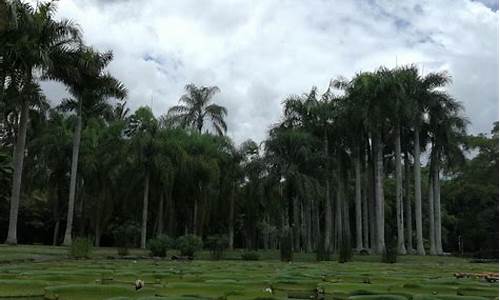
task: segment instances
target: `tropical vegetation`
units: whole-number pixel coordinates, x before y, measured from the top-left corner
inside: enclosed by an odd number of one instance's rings
[[[191,255],[213,236],[225,236],[229,248],[244,248],[248,250],[290,248],[289,261],[293,252],[340,253],[349,260],[352,250],[383,254],[394,241],[397,254],[442,255],[448,252],[463,253],[498,254],[498,121],[491,134],[469,135],[467,130],[468,123],[462,104],[447,91],[452,79],[446,71],[423,73],[414,65],[360,72],[351,78],[337,77],[322,92],[315,87],[301,95],[290,95],[284,99],[281,120],[272,126],[263,143],[248,140],[238,145],[227,136],[227,109],[217,103],[218,87],[187,84],[178,104],[156,115],[149,107],[141,107],[132,112],[126,107],[127,88],[107,70],[114,56],[111,51],[102,52],[84,44],[79,27],[70,20],[55,20],[55,1],[42,2],[34,6],[18,0],[1,0],[0,4],[7,8],[0,23],[0,236],[7,244],[34,243],[71,245],[74,238],[92,239],[95,246],[146,247],[148,239],[154,249],[164,235],[174,238],[185,236],[181,241],[186,253]],[[64,84],[71,96],[51,106],[39,85],[42,80],[55,80]],[[121,226],[136,228],[139,236],[123,238],[116,234]]]

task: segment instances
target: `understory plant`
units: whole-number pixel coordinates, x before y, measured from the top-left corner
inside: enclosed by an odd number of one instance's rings
[[[293,253],[292,236],[292,232],[289,228],[285,228],[282,233],[280,241],[280,257],[281,261],[288,262],[293,260]]]
[[[86,238],[79,237],[79,238],[74,239],[71,245],[69,250],[70,252],[70,256],[73,258],[89,258],[91,254],[92,250],[92,242],[90,239]]]
[[[113,236],[115,244],[117,248],[118,255],[124,256],[129,254],[129,248],[135,247],[134,246],[137,238],[140,234],[140,228],[138,224],[134,222],[127,222],[123,224],[115,226],[112,231]]]
[[[192,234],[187,234],[189,235],[185,235],[178,238],[176,244],[177,248],[180,252],[181,256],[194,257],[195,253],[203,248],[203,243],[200,237],[197,236]]]
[[[219,260],[223,258],[224,250],[228,247],[229,243],[229,241],[226,235],[222,235],[218,234],[219,235],[214,235],[208,236],[206,242],[206,246],[210,249],[211,255],[214,260]]]
[[[150,251],[150,255],[156,257],[166,257],[167,253],[167,250],[172,247],[172,240],[169,236],[165,235],[160,235],[154,239],[150,239],[147,244],[148,248]]]

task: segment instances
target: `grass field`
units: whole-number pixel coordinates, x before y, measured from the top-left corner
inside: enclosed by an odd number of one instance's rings
[[[408,256],[400,257],[397,264],[381,264],[377,256],[355,256],[353,262],[342,264],[334,262],[314,263],[312,255],[296,255],[297,261],[290,263],[278,262],[276,252],[262,252],[262,260],[253,262],[239,260],[240,251],[228,252],[224,261],[208,261],[208,253],[200,253],[198,260],[187,262],[145,259],[110,259],[109,256],[115,255],[115,248],[101,248],[93,252],[92,260],[73,260],[66,257],[67,249],[60,247],[32,246],[0,246],[0,299],[112,299],[116,300],[135,299],[275,299],[351,299],[364,300],[391,299],[396,300],[413,299],[417,300],[434,299],[450,300],[454,299],[473,300],[498,298],[498,283],[488,283],[483,280],[470,278],[457,279],[452,276],[456,272],[498,272],[498,263],[479,264],[471,263],[464,259],[449,257],[424,257]],[[145,280],[145,288],[136,292],[132,283],[137,279]],[[132,255],[147,255],[142,250],[133,250]],[[324,291],[324,295],[316,296],[317,289]],[[266,292],[265,288],[272,288],[272,293]]]

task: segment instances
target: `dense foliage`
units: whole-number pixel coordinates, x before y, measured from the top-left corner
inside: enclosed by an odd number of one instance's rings
[[[360,73],[349,79],[334,79],[322,94],[315,87],[302,95],[293,95],[284,99],[282,119],[270,129],[268,138],[261,144],[248,140],[238,146],[225,135],[227,109],[215,103],[219,88],[188,84],[179,104],[156,115],[147,106],[130,113],[126,105],[127,89],[106,70],[113,57],[111,52],[99,52],[84,44],[78,27],[69,20],[54,20],[55,2],[45,2],[33,7],[23,2],[0,0],[1,4],[12,8],[2,18],[0,60],[0,237],[10,243],[72,244],[72,235],[92,238],[95,246],[146,247],[146,241],[151,240],[154,249],[161,248],[154,238],[167,234],[173,238],[182,236],[177,245],[185,255],[193,255],[205,242],[218,258],[226,246],[213,238],[227,236],[227,248],[281,249],[285,260],[291,260],[293,251],[317,252],[319,260],[329,259],[331,252],[350,259],[350,250],[386,253],[386,241],[396,240],[396,253],[443,254],[445,250],[459,253],[482,252],[498,253],[498,122],[491,135],[468,136],[462,105],[445,91],[451,80],[446,72],[423,74],[413,65]],[[51,107],[39,86],[40,81],[49,79],[63,82],[72,96],[68,99],[58,99],[59,106]]]

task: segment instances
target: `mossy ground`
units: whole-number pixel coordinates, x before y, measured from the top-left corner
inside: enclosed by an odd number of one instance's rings
[[[91,260],[74,260],[66,258],[67,249],[60,247],[28,246],[0,246],[0,299],[112,299],[116,300],[135,299],[283,299],[315,299],[315,289],[323,290],[325,299],[343,299],[372,300],[387,299],[402,300],[406,299],[425,300],[437,299],[448,300],[458,299],[467,300],[492,299],[498,297],[498,283],[488,283],[482,280],[469,278],[454,279],[453,272],[498,272],[498,263],[474,264],[464,259],[449,257],[424,257],[408,256],[400,257],[397,264],[382,264],[379,256],[355,256],[353,262],[342,264],[335,262],[313,262],[314,255],[295,254],[297,261],[290,263],[278,262],[278,252],[261,252],[261,261],[240,261],[240,251],[228,252],[224,261],[208,261],[208,253],[200,253],[197,260],[189,262],[143,259],[107,259],[111,255],[115,255],[115,249],[103,248],[95,251]],[[145,281],[145,288],[136,292],[133,283],[137,278]],[[146,255],[141,250],[133,250],[132,255]],[[266,292],[265,288],[272,288],[273,294]]]

